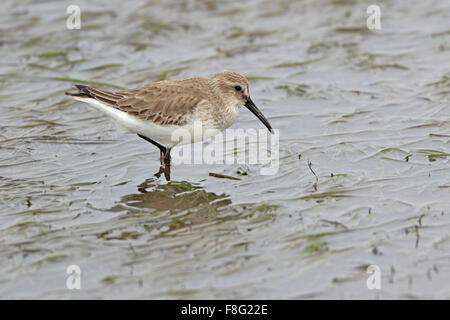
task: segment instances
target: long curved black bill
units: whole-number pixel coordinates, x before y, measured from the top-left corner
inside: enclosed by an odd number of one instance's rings
[[[273,135],[273,130],[269,122],[249,97],[248,99],[244,105],[268,128],[269,132],[271,132]]]

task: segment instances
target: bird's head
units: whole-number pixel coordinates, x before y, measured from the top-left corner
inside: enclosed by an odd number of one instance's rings
[[[249,89],[248,84],[246,77],[237,72],[228,70],[225,70],[221,72],[216,74],[212,78],[214,84],[221,94],[226,103],[234,105],[236,108],[243,105],[249,109],[260,120],[261,120],[271,133],[274,131],[268,121],[253,102],[250,97]]]

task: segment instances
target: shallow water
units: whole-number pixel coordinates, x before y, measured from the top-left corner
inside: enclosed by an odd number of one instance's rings
[[[316,1],[226,1],[176,1],[171,3],[135,1],[76,1],[81,8],[81,30],[66,29],[66,8],[72,1],[37,1],[3,0],[0,5],[0,233],[0,298],[338,298],[386,299],[397,298],[450,298],[450,181],[449,158],[450,5],[448,1],[377,1],[381,8],[381,30],[369,31],[366,27],[366,7],[373,2],[344,0]],[[157,149],[133,135],[121,135],[98,111],[69,99],[63,93],[82,80],[101,82],[118,87],[133,87],[159,79],[210,75],[223,69],[234,69],[248,75],[253,99],[280,134],[280,167],[277,175],[261,176],[259,165],[174,165],[170,182],[154,176],[159,167]],[[66,267],[74,264],[81,267],[81,290],[66,290]],[[366,268],[373,263],[381,268],[381,290],[368,290]],[[259,128],[263,125],[250,113],[242,109],[240,120],[232,128]],[[241,180],[219,179],[209,173],[233,176]],[[318,181],[308,166],[310,160]]]

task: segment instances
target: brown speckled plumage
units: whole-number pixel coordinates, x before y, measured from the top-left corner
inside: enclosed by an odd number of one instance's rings
[[[163,155],[165,163],[170,163],[170,149],[177,144],[190,143],[207,138],[219,130],[224,130],[235,122],[238,112],[238,107],[244,105],[263,122],[266,127],[272,132],[271,126],[250,98],[247,79],[239,73],[232,71],[223,71],[208,78],[193,78],[181,80],[169,80],[156,82],[134,89],[112,92],[98,89],[83,85],[76,85],[79,91],[75,93],[65,93],[75,99],[89,104],[108,115],[118,126],[123,128],[126,132],[133,133],[157,146]],[[191,139],[178,140],[173,138],[173,134],[176,130],[181,128],[185,129]],[[199,121],[204,129],[215,129],[207,131],[197,139],[194,127]]]
[[[82,85],[77,85],[79,93],[68,95],[75,95],[79,97],[93,98],[104,103],[142,120],[152,121],[156,124],[164,126],[169,125],[176,125],[180,126],[185,125],[196,108],[201,105],[206,108],[211,107],[211,113],[204,109],[202,113],[216,120],[218,127],[222,127],[227,124],[217,108],[221,109],[226,115],[230,116],[233,110],[227,110],[228,105],[235,103],[225,95],[230,89],[228,83],[239,83],[244,85],[244,89],[248,94],[248,85],[245,77],[236,72],[230,71],[224,71],[209,78],[192,78],[181,80],[168,80],[155,82],[138,88],[114,92],[111,92]],[[246,103],[243,99],[242,104]],[[231,120],[235,121],[235,117]]]

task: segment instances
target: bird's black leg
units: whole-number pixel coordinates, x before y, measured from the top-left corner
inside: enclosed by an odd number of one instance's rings
[[[164,146],[151,139],[139,134],[137,134],[139,137],[149,142],[159,148],[160,152],[161,163],[163,158],[165,162],[165,158],[167,153],[167,148]],[[170,154],[169,156],[170,159]],[[168,152],[170,153],[170,151]]]
[[[153,140],[142,135],[138,134],[139,137],[151,143],[156,146],[160,149],[160,156],[161,164],[165,163],[163,168],[162,166],[159,171],[156,175],[159,179],[160,173],[164,173],[166,180],[169,181],[170,179],[170,166],[171,158],[170,154],[171,148],[167,148]]]
[[[164,157],[165,155],[161,149],[160,152],[160,164],[163,165],[164,163]]]
[[[164,156],[164,163],[166,166],[170,166],[171,164],[171,155],[170,157],[171,148],[167,148],[167,150]]]
[[[166,153],[166,149],[167,151],[166,147],[160,144],[155,141],[140,134],[137,134],[139,137],[151,143],[159,148],[162,154],[163,152],[164,156]]]

